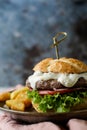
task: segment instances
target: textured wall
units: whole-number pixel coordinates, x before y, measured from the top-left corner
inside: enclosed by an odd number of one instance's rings
[[[31,70],[34,64],[42,58],[51,56],[55,57],[55,53],[54,49],[50,50],[49,46],[53,43],[52,38],[56,33],[62,31],[66,31],[68,34],[67,40],[64,42],[59,46],[60,50],[60,55],[62,56],[75,57],[83,60],[87,62],[87,53],[86,55],[87,47],[87,32],[87,2],[85,2],[85,0],[79,2],[79,0],[47,0],[0,0],[0,85],[5,86],[14,85],[18,83],[24,83],[28,75],[33,72]],[[80,50],[80,55],[79,53]]]

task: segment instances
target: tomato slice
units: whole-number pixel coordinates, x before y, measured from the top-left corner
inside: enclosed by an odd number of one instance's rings
[[[52,90],[36,90],[38,91],[40,95],[45,95],[50,94],[51,95],[59,93],[60,94],[68,93],[78,90],[79,91],[84,90],[82,91],[87,90],[87,88],[67,88],[69,89],[65,88],[64,89],[60,89]],[[33,89],[30,89],[31,92]]]
[[[75,91],[75,89],[60,89],[56,90],[51,90],[53,91],[49,90],[42,90],[38,91],[40,95],[44,95],[49,94],[51,95],[59,93],[62,94]]]
[[[68,93],[78,90],[79,91],[83,91],[87,90],[87,88],[68,88],[70,89],[65,88],[67,89],[63,89],[51,90],[53,91],[49,90],[42,90],[38,91],[40,95],[44,95],[49,94],[51,95],[59,93],[60,94]]]

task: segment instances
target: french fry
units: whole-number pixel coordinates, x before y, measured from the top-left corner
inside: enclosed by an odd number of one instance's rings
[[[9,99],[10,99],[10,92],[3,92],[1,93],[0,94],[0,101],[5,101]]]
[[[26,110],[25,109],[25,106],[23,102],[16,100],[7,100],[6,103],[7,106],[13,110],[22,111]]]

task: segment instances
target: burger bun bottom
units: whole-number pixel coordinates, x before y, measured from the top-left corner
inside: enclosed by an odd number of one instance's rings
[[[84,98],[83,102],[79,104],[75,104],[77,105],[71,107],[70,112],[75,111],[83,110],[87,109],[87,98]],[[43,113],[44,112],[39,109],[39,104],[37,103],[33,103],[32,101],[32,105],[35,110],[39,113]],[[51,109],[51,113],[52,112],[55,112],[53,111]],[[48,111],[46,112],[50,112],[50,110]]]

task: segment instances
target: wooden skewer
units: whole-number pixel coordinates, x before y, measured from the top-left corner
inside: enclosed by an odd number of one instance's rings
[[[54,42],[51,46],[51,48],[55,47],[55,50],[57,59],[59,59],[59,55],[58,44],[64,40],[67,36],[67,33],[65,32],[60,32],[56,34],[53,38],[53,42]],[[58,36],[61,36],[59,35],[63,35],[63,39],[62,37],[59,41],[57,40]]]

